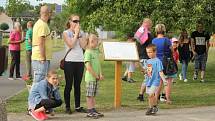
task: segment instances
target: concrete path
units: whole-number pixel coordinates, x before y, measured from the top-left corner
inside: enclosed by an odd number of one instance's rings
[[[12,80],[12,81],[7,79],[8,77],[9,72],[7,72],[4,74],[6,75],[0,76],[0,97],[4,99],[7,99],[13,96],[18,93],[26,87],[25,84],[25,82],[21,80]],[[64,51],[58,51],[60,52],[56,52],[53,54],[53,58],[51,62],[51,66],[49,67],[54,68],[58,68],[59,66],[59,61],[63,58],[64,54]],[[20,68],[21,74],[22,76],[26,71],[25,66],[25,62],[21,62]],[[8,66],[8,71],[9,71],[10,63]]]
[[[104,113],[105,117],[97,119],[96,120],[97,121],[215,121],[215,116],[214,114],[215,110],[215,106],[210,106],[212,107],[200,107],[196,108],[176,109],[160,109],[157,114],[156,116],[146,116],[145,113],[146,110],[121,110],[123,109]],[[48,121],[96,121],[93,119],[86,118],[86,114],[75,113],[71,115],[61,114],[57,114],[53,117],[49,116],[50,117]],[[25,114],[21,114],[9,113],[8,116],[8,121],[35,121],[32,117]]]

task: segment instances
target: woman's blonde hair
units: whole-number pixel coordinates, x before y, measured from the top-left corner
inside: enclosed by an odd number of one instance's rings
[[[155,30],[156,34],[165,34],[166,30],[166,28],[164,24],[158,24],[155,26]]]
[[[70,27],[70,22],[74,16],[76,16],[81,17],[77,14],[74,14],[70,15],[70,16],[66,24],[66,28],[69,29]]]
[[[19,22],[15,22],[14,24],[14,28],[21,27],[21,24]]]
[[[143,23],[147,23],[152,24],[152,20],[148,18],[144,18]]]

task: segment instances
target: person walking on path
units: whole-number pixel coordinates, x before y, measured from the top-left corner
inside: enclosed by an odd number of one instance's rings
[[[171,41],[166,37],[165,36],[166,28],[164,24],[157,24],[155,28],[155,30],[157,37],[152,40],[152,44],[155,44],[157,48],[157,56],[163,63],[163,57],[165,53],[165,56],[170,57],[172,56],[172,54],[173,50]],[[160,92],[162,88],[163,82],[165,86],[165,88],[164,86],[166,101],[166,103],[171,104],[170,93],[171,95],[171,90],[173,79],[174,78],[176,77],[176,74],[172,75],[166,75],[166,81],[168,82],[166,82],[163,80],[161,81],[158,91],[157,97],[159,97]]]
[[[99,56],[98,43],[98,38],[95,34],[91,33],[89,36],[88,41],[87,48],[84,54],[84,60],[86,68],[85,78],[86,86],[86,96],[88,111],[87,117],[96,118],[102,117],[104,116],[103,114],[96,111],[95,106],[96,105],[95,96],[97,95],[99,86],[99,81],[103,80],[103,78],[104,78],[102,74]]]
[[[40,81],[43,80],[48,72],[50,64],[50,61],[52,57],[52,49],[53,43],[51,40],[51,36],[50,30],[48,24],[48,22],[51,16],[51,11],[49,7],[47,6],[42,6],[40,10],[40,17],[38,21],[35,24],[33,28],[33,32],[32,47],[32,66],[34,75],[33,76],[33,82],[35,83]]]
[[[37,120],[42,121],[48,119],[48,116],[44,112],[53,108],[59,107],[62,103],[62,102],[58,86],[59,84],[58,76],[56,71],[50,70],[48,73],[47,78],[33,85],[30,93],[28,98],[29,110],[29,114],[34,118]]]
[[[32,50],[32,36],[33,32],[32,28],[33,26],[33,22],[32,21],[28,21],[27,23],[27,27],[28,29],[26,33],[25,40],[26,55],[26,62],[27,72],[27,76],[28,78],[32,78],[31,60]]]
[[[163,66],[161,60],[156,57],[156,46],[153,44],[149,44],[146,49],[148,56],[150,59],[147,60],[146,84],[146,92],[149,96],[148,97],[148,101],[149,107],[146,113],[146,115],[154,115],[158,111],[157,104],[157,99],[156,95],[155,95],[159,87],[161,78],[165,83],[166,81],[165,76],[163,72]]]
[[[149,59],[146,51],[146,47],[150,44],[151,44],[153,37],[150,31],[151,31],[152,23],[151,19],[147,18],[146,17],[143,21],[144,28],[145,27],[146,27],[148,31],[148,38],[145,43],[141,45],[140,43],[137,44],[138,48],[139,55],[141,68],[144,74],[144,79],[141,85],[138,97],[137,96],[137,100],[142,101],[144,101],[144,93],[146,89],[145,82],[145,74],[144,70],[145,72],[147,65],[147,63],[146,63],[148,59]]]
[[[75,110],[78,112],[86,112],[86,110],[81,107],[80,106],[81,87],[80,87],[82,79],[84,68],[84,61],[83,48],[85,48],[87,43],[85,39],[84,38],[83,33],[80,32],[80,17],[77,15],[71,15],[67,24],[67,31],[66,29],[63,33],[63,39],[65,43],[66,50],[68,53],[69,49],[70,51],[65,59],[65,66],[64,71],[66,83],[64,91],[64,98],[66,106],[66,111],[64,111],[68,114],[70,114],[72,113],[70,105],[70,94],[72,89],[73,83],[74,81],[74,88],[75,106]]]
[[[122,80],[130,83],[134,83],[135,82],[132,78],[133,74],[135,71],[135,63],[137,62],[133,61],[127,61],[126,64],[126,69],[122,78]],[[135,42],[135,39],[134,39],[132,34],[128,34],[127,37],[127,42]]]
[[[180,63],[182,64],[181,73],[180,75],[179,73],[179,79],[185,81],[183,82],[187,82],[188,81],[187,76],[187,72],[188,64],[191,59],[191,49],[190,51],[191,45],[191,40],[188,36],[188,34],[186,30],[184,28],[181,32],[181,34],[179,38],[179,47],[178,45],[179,57]]]
[[[195,65],[194,69],[195,67],[193,78],[193,80],[197,80],[198,75],[198,71],[201,71],[201,75],[200,79],[201,78],[200,82],[205,82],[204,77],[205,79],[205,72],[207,59],[208,55],[209,45],[209,41],[210,37],[208,33],[207,32],[203,30],[203,23],[199,22],[197,24],[197,31],[192,32],[191,37],[192,50],[194,58]]]
[[[20,79],[20,80],[22,79],[20,73],[20,57],[21,43],[23,42],[22,39],[22,35],[21,24],[19,22],[15,22],[14,26],[14,30],[10,33],[9,43],[8,41],[9,46],[9,50],[11,54],[11,63],[10,67],[9,78],[7,79],[11,80],[15,79],[13,77],[14,73],[14,69],[16,69],[16,79]]]

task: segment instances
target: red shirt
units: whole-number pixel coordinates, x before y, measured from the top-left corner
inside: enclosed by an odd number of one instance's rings
[[[175,62],[178,63],[179,57],[179,53],[177,49],[174,49],[173,52],[173,57]]]

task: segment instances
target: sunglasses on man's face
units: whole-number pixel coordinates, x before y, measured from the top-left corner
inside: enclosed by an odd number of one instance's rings
[[[80,20],[72,20],[73,23],[80,23]]]

